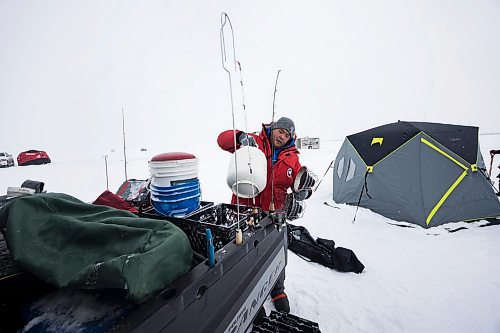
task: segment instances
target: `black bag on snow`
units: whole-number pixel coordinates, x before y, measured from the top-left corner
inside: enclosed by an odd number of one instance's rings
[[[290,242],[287,248],[301,257],[306,258],[313,262],[319,263],[327,267],[335,269],[344,272],[354,272],[359,274],[363,271],[365,266],[360,262],[353,251],[349,249],[341,247],[335,248],[335,242],[332,240],[318,238],[314,240],[305,227],[289,224]]]

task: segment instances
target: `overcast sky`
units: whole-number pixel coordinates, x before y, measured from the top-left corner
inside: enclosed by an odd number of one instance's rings
[[[219,33],[221,12],[227,12],[234,28],[237,60],[241,61],[249,130],[259,130],[261,122],[271,122],[274,83],[278,69],[282,69],[276,96],[276,117],[287,116],[295,120],[298,136],[318,136],[324,139],[341,139],[346,135],[398,120],[414,120],[479,126],[482,133],[498,132],[500,115],[500,0],[463,1],[453,0],[402,1],[398,0],[318,1],[180,1],[0,0],[0,149],[17,155],[20,151],[32,148],[61,152],[87,150],[100,155],[121,145],[121,108],[125,110],[127,141],[130,148],[161,146],[167,150],[180,149],[201,142],[216,149],[216,137],[219,132],[232,126],[228,75],[222,70]],[[244,129],[244,117],[240,105],[240,88],[235,86],[235,108],[238,127]],[[240,76],[234,73],[233,78],[237,84]]]

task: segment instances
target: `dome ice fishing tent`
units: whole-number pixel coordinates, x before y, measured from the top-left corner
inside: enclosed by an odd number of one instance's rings
[[[346,137],[335,160],[333,178],[333,198],[335,202],[361,206],[394,220],[411,222],[426,228],[449,222],[466,221],[500,216],[500,203],[484,172],[485,168],[478,141],[478,127],[419,122],[399,121],[351,135]]]

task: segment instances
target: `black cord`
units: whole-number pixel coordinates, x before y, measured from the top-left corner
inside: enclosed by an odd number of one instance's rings
[[[364,180],[364,184],[361,190],[357,205],[353,221],[354,222],[356,218],[360,203],[362,198],[363,191],[364,189],[366,193],[371,200],[373,198],[368,194],[367,181],[368,169],[365,174]]]

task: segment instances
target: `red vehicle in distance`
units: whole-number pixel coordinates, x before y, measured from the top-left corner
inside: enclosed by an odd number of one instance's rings
[[[33,150],[30,150],[23,152],[18,155],[17,160],[19,166],[33,165],[37,165],[51,163],[51,161],[48,155],[45,151]]]

